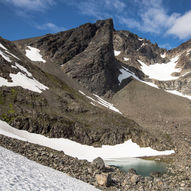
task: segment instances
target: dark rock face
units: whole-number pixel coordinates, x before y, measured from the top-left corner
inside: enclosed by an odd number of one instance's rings
[[[151,64],[155,62],[161,62],[163,59],[159,55],[167,50],[159,48],[157,44],[152,44],[149,40],[143,39],[132,33],[128,31],[115,31],[114,33],[113,42],[114,48],[115,50],[119,50],[121,51],[121,55],[119,56],[119,60],[123,55],[123,57],[127,57],[131,59],[131,61],[135,62],[134,65],[137,61],[137,59],[141,58],[145,60],[147,63]],[[123,60],[124,59],[120,60],[123,61]]]
[[[104,95],[108,90],[113,90],[117,87],[118,81],[117,77],[119,73],[117,69],[117,64],[114,57],[113,50],[112,40],[113,24],[111,20],[105,21],[98,21],[95,25],[97,26],[97,30],[95,36],[91,40],[88,46],[84,51],[73,58],[62,66],[62,70],[66,73],[72,78],[74,78],[82,84],[89,90],[99,95]]]
[[[115,91],[118,85],[118,81],[117,77],[119,73],[118,68],[113,52],[113,23],[112,19],[102,21],[98,21],[94,24],[89,23],[81,26],[77,28],[67,31],[55,34],[50,34],[42,37],[20,41],[15,42],[18,46],[18,47],[24,43],[24,45],[30,45],[38,48],[41,50],[44,57],[45,58],[54,64],[60,65],[61,69],[65,73],[71,78],[75,79],[77,83],[79,83],[91,92],[96,93],[94,94],[102,95],[109,91]]]

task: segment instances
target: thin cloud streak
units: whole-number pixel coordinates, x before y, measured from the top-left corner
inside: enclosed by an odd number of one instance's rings
[[[54,24],[55,23],[48,22],[50,23],[46,23],[42,25],[36,25],[36,28],[40,30],[47,30],[51,32],[58,32],[66,30],[66,28],[62,27],[60,27]]]
[[[48,8],[49,7],[54,5],[55,3],[55,1],[53,0],[0,0],[0,3],[2,3],[6,4],[10,6],[10,5],[21,9],[24,9],[32,11],[41,11]]]

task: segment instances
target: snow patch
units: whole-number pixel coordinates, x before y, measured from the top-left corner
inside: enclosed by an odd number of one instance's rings
[[[120,55],[121,51],[114,50],[114,55],[116,56]]]
[[[85,93],[80,90],[79,89],[79,93],[80,93],[85,96]]]
[[[142,45],[136,50],[139,51],[142,47],[147,45],[147,43],[142,43]]]
[[[114,111],[119,113],[122,114],[115,106],[114,108],[114,105],[106,101],[97,95],[96,94],[92,94],[97,98],[97,101],[96,102],[101,105],[102,105],[107,108]]]
[[[5,52],[12,56],[13,57],[19,60],[20,60],[18,57],[6,50]]]
[[[191,52],[191,49],[189,49],[185,52],[188,52],[186,53],[187,57]]]
[[[142,82],[152,87],[159,89],[157,85],[151,82],[141,81]]]
[[[140,79],[132,72],[128,69],[122,66],[122,68],[120,70],[121,74],[119,74],[118,79],[120,83],[125,79],[129,78],[130,77],[134,77],[132,78],[136,79],[140,81]]]
[[[71,177],[66,174],[46,166],[37,163],[28,159],[21,155],[17,154],[2,147],[0,147],[0,167],[1,171],[0,176],[0,190],[9,191],[13,190],[22,191],[31,191],[31,190],[35,191],[39,190],[43,191],[47,190],[48,191],[59,191],[63,190],[68,191],[80,191],[84,190],[89,191],[99,191],[95,187],[86,183]]]
[[[7,55],[0,50],[0,55],[8,62],[12,62],[8,56],[9,55]]]
[[[16,67],[18,68],[25,73],[30,77],[32,77],[32,74],[29,72],[28,71],[26,68],[17,63],[15,63]]]
[[[166,53],[159,55],[163,58],[167,57],[166,56]]]
[[[5,122],[0,120],[0,134],[22,140],[25,140],[31,143],[37,144],[51,148],[60,151],[64,151],[64,153],[73,157],[77,157],[79,159],[85,159],[89,161],[91,161],[96,158],[99,157],[104,158],[102,159],[121,158],[135,157],[148,156],[169,155],[174,153],[174,151],[173,150],[161,151],[157,151],[149,147],[142,148],[138,145],[130,140],[123,142],[125,143],[114,145],[103,145],[103,146],[99,148],[91,146],[85,145],[63,138],[49,138],[39,134],[31,133],[27,132],[27,131],[15,129]]]
[[[96,106],[96,104],[92,102],[89,102],[93,105]]]
[[[43,59],[41,53],[40,55],[40,50],[36,48],[29,46],[26,47],[29,48],[25,50],[26,52],[26,56],[32,61],[39,61],[44,63],[47,62]]]
[[[99,104],[105,107],[118,113],[122,114],[118,109],[114,107],[114,105],[106,101],[97,95],[96,94],[92,94],[97,98],[95,99],[91,98],[93,97],[88,96],[83,92],[79,90],[79,94],[80,93],[85,96],[92,101],[90,103],[95,106],[97,105],[95,103]]]
[[[137,61],[141,64],[141,68],[143,72],[144,73],[149,76],[149,78],[158,80],[163,81],[174,80],[180,78],[170,75],[175,72],[179,72],[182,70],[178,68],[176,68],[176,63],[179,58],[179,56],[177,56],[173,58],[168,63],[164,64],[158,64],[158,63],[151,65],[147,65],[143,62],[139,60]]]
[[[18,68],[14,65],[11,65],[11,67],[16,69]]]
[[[138,39],[139,41],[143,41],[145,39],[139,38]]]
[[[187,95],[184,94],[176,90],[165,90],[166,92],[177,95],[183,97],[187,98],[191,100],[191,96]]]
[[[125,57],[124,58],[123,57],[124,61],[128,61],[130,59]]]
[[[0,47],[5,50],[7,50],[7,48],[5,46],[0,43]]]
[[[34,78],[32,79],[28,77],[24,74],[20,72],[16,73],[18,74],[14,74],[10,73],[10,76],[12,80],[12,82],[8,82],[8,80],[4,78],[0,77],[0,87],[3,86],[11,87],[20,86],[25,89],[27,89],[34,92],[41,93],[42,91],[43,90],[50,89],[39,82],[35,79]]]

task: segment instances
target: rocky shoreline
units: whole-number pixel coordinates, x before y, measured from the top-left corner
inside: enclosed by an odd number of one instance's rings
[[[71,176],[93,185],[102,190],[114,191],[117,190],[134,190],[138,191],[151,190],[184,190],[188,191],[191,190],[191,184],[189,166],[186,167],[187,169],[182,168],[174,166],[171,163],[168,167],[167,173],[161,175],[158,173],[154,173],[149,177],[144,177],[137,175],[135,171],[131,169],[127,174],[114,167],[109,166],[109,167],[100,166],[100,164],[97,165],[95,161],[91,163],[85,160],[79,160],[75,158],[68,156],[61,151],[56,151],[52,149],[45,147],[37,145],[0,135],[0,146],[4,147],[12,151],[20,154],[26,157],[31,160],[35,161],[43,165],[48,166],[65,173]],[[101,185],[100,180],[105,183]]]

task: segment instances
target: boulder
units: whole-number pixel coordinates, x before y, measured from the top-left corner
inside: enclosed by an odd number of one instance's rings
[[[105,164],[102,158],[98,157],[99,158],[94,159],[92,163],[92,165],[93,165],[97,168],[101,170],[104,170],[105,168]]]
[[[110,174],[102,173],[100,174],[96,174],[96,181],[98,185],[103,186],[108,186],[106,187],[110,186],[112,181],[111,180],[111,175]]]
[[[140,181],[140,177],[137,175],[133,175],[131,178],[131,183],[136,184]]]
[[[135,169],[132,168],[128,170],[128,173],[131,174],[137,174]]]

